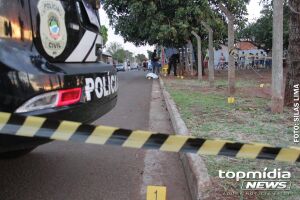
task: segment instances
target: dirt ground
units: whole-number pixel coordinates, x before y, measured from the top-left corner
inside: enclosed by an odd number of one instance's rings
[[[237,70],[236,73],[237,88],[236,92],[240,95],[247,97],[256,97],[268,99],[271,98],[271,92],[272,74],[271,70],[267,70],[263,69],[259,70],[256,69],[256,72],[252,70]],[[227,82],[228,72],[224,70],[215,71],[216,88],[216,92],[219,92],[223,94],[227,94],[226,88],[227,86]],[[192,76],[187,76],[182,80],[197,80],[196,76],[190,77]],[[201,87],[200,91],[205,92],[212,91],[209,87]],[[203,81],[208,81],[208,73],[207,68],[203,77]],[[173,76],[168,76],[164,79],[177,80],[181,79]],[[285,82],[287,73],[287,69],[284,67],[284,86]],[[196,86],[191,85],[191,87],[198,91],[199,91],[199,87],[198,83]]]

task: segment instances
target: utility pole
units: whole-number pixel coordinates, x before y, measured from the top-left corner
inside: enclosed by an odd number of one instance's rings
[[[283,111],[283,56],[283,0],[275,0],[277,1],[273,1],[273,35],[273,40],[272,61],[272,98],[271,109],[273,113],[282,113]]]
[[[210,87],[214,87],[214,55],[213,38],[213,32],[212,28],[207,24],[208,23],[202,22],[202,24],[207,30],[209,34],[209,67],[208,65],[209,73],[209,83]]]
[[[228,20],[228,48],[229,52],[233,50],[234,50],[234,37],[235,39],[234,32],[234,15],[221,3],[219,3],[218,6],[222,12],[224,12]],[[230,96],[234,95],[235,93],[236,88],[235,81],[235,61],[233,56],[229,54],[228,69],[228,80],[229,84],[228,91]]]
[[[198,63],[198,80],[202,80],[201,81],[203,80],[202,71],[202,53],[201,55],[202,47],[201,38],[196,32],[192,31],[192,34],[196,37],[197,41],[197,47]]]

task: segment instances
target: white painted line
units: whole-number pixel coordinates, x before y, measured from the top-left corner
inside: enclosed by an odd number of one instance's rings
[[[82,62],[86,56],[93,45],[94,39],[95,41],[96,34],[90,31],[86,31],[80,42],[72,53],[67,59],[66,62]]]

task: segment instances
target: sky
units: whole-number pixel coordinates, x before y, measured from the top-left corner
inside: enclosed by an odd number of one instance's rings
[[[260,0],[250,0],[250,2],[248,6],[248,17],[249,21],[251,21],[252,22],[257,20],[260,15],[260,12],[262,8],[263,7],[259,5]]]
[[[123,38],[121,36],[117,35],[114,34],[114,31],[110,25],[109,27],[109,20],[107,15],[105,11],[101,8],[100,11],[101,24],[106,26],[107,28],[108,26],[108,40],[107,44],[111,43],[112,42],[117,42],[123,45],[124,48],[132,52],[136,55],[137,54],[143,54],[147,55],[147,50],[152,50],[155,48],[148,45],[146,46],[137,47],[133,44],[128,42],[125,43]],[[250,0],[250,4],[248,6],[248,18],[250,22],[252,22],[256,20],[260,15],[261,7],[259,4],[260,0]]]

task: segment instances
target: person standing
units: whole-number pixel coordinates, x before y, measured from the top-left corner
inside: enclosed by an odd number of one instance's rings
[[[241,69],[245,69],[245,65],[246,59],[245,52],[243,51],[241,56],[240,57],[240,67]]]
[[[255,58],[254,54],[251,53],[250,52],[248,57],[250,62],[250,65],[253,69],[254,67],[255,62]]]
[[[169,64],[168,71],[168,75],[170,75],[171,69],[172,68],[173,68],[174,74],[174,76],[177,76],[177,65],[179,62],[179,54],[172,54],[172,55],[169,59],[169,61],[168,66]]]
[[[116,63],[113,59],[113,68],[116,69]]]
[[[264,68],[265,64],[265,56],[263,51],[261,51],[259,56],[260,64],[260,68]]]
[[[225,57],[223,53],[222,52],[219,60],[219,67],[222,69],[226,68],[225,67],[226,58]]]
[[[144,72],[145,71],[149,70],[148,69],[148,64],[146,60],[144,60],[142,64]]]
[[[157,50],[155,49],[151,57],[151,62],[153,70],[153,73],[159,75],[159,63],[158,65],[159,57],[157,55]]]
[[[259,59],[259,55],[260,54],[256,53],[255,58],[255,68],[259,68],[260,60]]]

